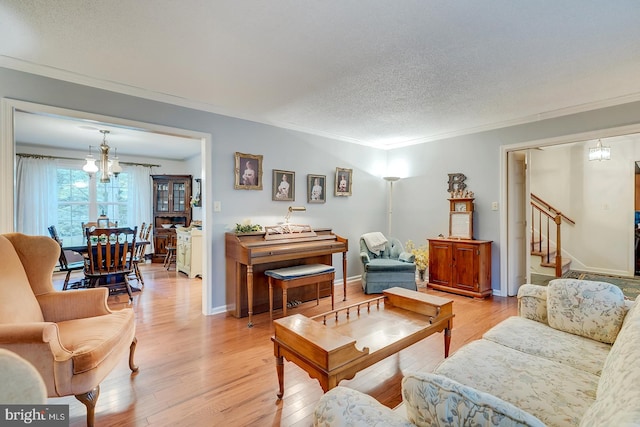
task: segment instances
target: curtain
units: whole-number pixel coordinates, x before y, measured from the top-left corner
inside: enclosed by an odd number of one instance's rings
[[[151,168],[147,166],[142,166],[137,165],[133,166],[122,166],[129,176],[128,189],[129,187],[128,208],[128,224],[133,227],[137,224],[139,228],[143,222],[147,224],[153,222],[152,199],[152,189]],[[146,253],[152,253],[154,248],[150,245]],[[153,242],[152,236],[150,235],[151,242]]]
[[[57,187],[56,160],[47,158],[36,158],[17,156],[16,183],[16,231],[31,235],[49,235],[48,230],[49,226],[57,223]]]

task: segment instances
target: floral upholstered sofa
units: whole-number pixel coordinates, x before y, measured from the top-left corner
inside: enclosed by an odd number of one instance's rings
[[[485,333],[482,338],[465,345],[438,365],[433,373],[423,372],[407,373],[402,382],[403,403],[393,411],[369,396],[345,387],[337,387],[324,394],[314,410],[314,426],[562,426],[640,426],[640,303],[626,300],[618,287],[607,283],[570,279],[554,279],[547,286],[523,285],[518,292],[519,315],[507,319]]]

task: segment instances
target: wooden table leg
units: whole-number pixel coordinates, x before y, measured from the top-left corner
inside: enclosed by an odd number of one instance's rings
[[[343,251],[343,262],[342,260],[343,268],[343,301],[347,301],[347,253]]]
[[[286,317],[287,315],[287,308],[288,298],[287,291],[287,287],[285,283],[282,283],[282,296],[283,302],[282,300],[283,308],[283,317]]]
[[[282,399],[284,392],[284,360],[283,356],[276,356],[276,368],[278,377],[279,389],[277,396],[280,399]]]
[[[273,317],[273,281],[271,276],[268,277],[269,293],[269,308],[270,318],[272,321]]]
[[[445,358],[447,358],[449,354],[450,345],[451,341],[451,329],[448,327],[444,329],[444,342]]]
[[[335,276],[334,274],[331,280],[330,292],[331,296],[331,309],[334,310],[334,282]]]
[[[253,325],[252,319],[253,313],[253,268],[250,264],[247,267],[247,287],[248,309],[248,316],[249,318],[247,327],[251,328]]]

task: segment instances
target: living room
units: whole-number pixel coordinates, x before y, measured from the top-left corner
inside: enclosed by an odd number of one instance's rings
[[[356,279],[362,272],[356,244],[361,235],[372,230],[390,230],[402,241],[421,242],[448,232],[448,173],[464,173],[468,187],[475,193],[474,238],[494,241],[491,268],[494,295],[507,296],[507,271],[510,249],[508,242],[506,152],[548,145],[584,141],[587,147],[602,139],[637,133],[640,129],[640,104],[634,79],[625,78],[629,64],[608,62],[599,78],[608,84],[609,69],[629,88],[625,91],[602,93],[596,100],[583,98],[568,106],[551,110],[523,111],[516,120],[506,120],[495,126],[470,126],[460,133],[444,133],[423,143],[390,149],[347,143],[342,139],[282,127],[208,111],[196,103],[188,103],[125,85],[111,85],[50,66],[34,67],[3,50],[0,59],[0,95],[3,99],[0,150],[0,200],[14,200],[14,158],[13,111],[24,107],[15,101],[55,108],[70,112],[86,112],[112,123],[122,120],[153,132],[155,126],[169,128],[182,135],[194,135],[202,137],[201,168],[204,204],[200,211],[205,237],[206,264],[202,282],[202,314],[207,315],[226,313],[224,233],[245,220],[264,226],[275,225],[282,221],[290,204],[307,206],[306,212],[296,213],[294,219],[315,227],[328,227],[351,241],[348,257],[348,280]],[[237,151],[263,156],[263,191],[234,189],[234,155]],[[296,172],[296,199],[290,203],[271,200],[273,169]],[[327,201],[322,204],[306,204],[306,174],[326,175],[328,185]],[[335,196],[333,191],[336,167],[353,169],[353,189],[351,197]],[[14,231],[15,205],[3,202],[0,219],[0,232]],[[390,174],[402,177],[393,187],[393,200],[389,200],[389,183],[382,178]],[[388,225],[390,201],[393,206],[392,222]],[[213,211],[213,202],[219,202],[220,212]],[[616,155],[616,145],[611,141],[612,156]],[[335,281],[341,282],[341,272],[338,268]],[[589,92],[590,88],[584,87],[575,92]],[[77,148],[83,155],[87,145]],[[637,159],[628,158],[630,166]],[[498,202],[498,210],[493,209],[494,202]]]

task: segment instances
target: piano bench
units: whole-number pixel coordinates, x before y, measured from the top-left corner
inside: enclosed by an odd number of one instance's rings
[[[279,286],[282,290],[283,296],[283,316],[287,317],[287,289],[303,286],[311,284],[316,284],[316,296],[317,304],[319,304],[320,287],[320,283],[326,281],[330,281],[331,307],[333,311],[334,307],[334,295],[333,284],[335,276],[335,269],[333,266],[321,264],[306,264],[290,267],[270,270],[266,270],[264,274],[268,277],[269,291],[269,308],[270,318],[273,319],[273,285]]]

